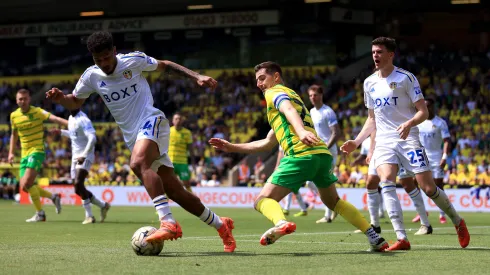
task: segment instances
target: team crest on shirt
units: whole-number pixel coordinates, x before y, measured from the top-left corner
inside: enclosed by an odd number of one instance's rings
[[[132,78],[132,74],[131,70],[126,70],[123,72],[123,76],[127,79],[128,79],[128,80]]]
[[[397,83],[395,82],[391,82],[389,85],[389,87],[393,90],[397,88]]]

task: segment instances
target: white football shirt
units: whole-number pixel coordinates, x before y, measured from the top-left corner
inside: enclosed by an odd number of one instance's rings
[[[154,103],[150,87],[142,72],[147,71],[154,71],[158,68],[157,60],[141,52],[134,52],[127,54],[117,54],[117,66],[111,75],[107,75],[96,66],[89,67],[80,78],[72,94],[78,98],[88,98],[92,93],[97,92],[105,103],[121,130],[127,144],[134,144],[137,137],[138,131],[145,119],[156,115],[165,116],[162,111],[152,106]]]
[[[68,119],[68,128],[69,136],[71,140],[72,152],[72,157],[77,158],[84,152],[88,142],[88,136],[92,134],[95,140],[96,138],[96,132],[89,118],[81,110],[74,116],[70,115]],[[94,146],[88,152],[88,157],[95,155],[94,154]]]
[[[316,109],[315,107],[310,110],[310,114],[316,131],[320,138],[326,143],[327,143],[330,138],[332,134],[330,127],[338,124],[337,117],[334,111],[328,106],[324,104],[320,109]],[[329,150],[332,152],[337,152],[337,146],[335,143]]]
[[[450,137],[449,129],[446,122],[441,118],[436,116],[431,120],[428,119],[418,125],[419,133],[420,140],[426,151],[427,157],[429,158],[429,162],[435,163],[439,163],[442,156],[443,152],[442,148],[443,140]]]
[[[376,135],[376,141],[396,140],[401,140],[396,129],[402,124],[413,118],[416,112],[414,103],[424,98],[418,81],[411,73],[400,68],[395,67],[392,73],[386,78],[380,78],[377,72],[364,80],[364,94],[366,107],[370,109],[374,109],[377,132]],[[419,132],[417,127],[412,127],[407,140],[417,140]]]

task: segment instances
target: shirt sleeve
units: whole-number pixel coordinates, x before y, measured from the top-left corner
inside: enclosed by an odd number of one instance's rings
[[[40,110],[38,110],[41,117],[43,121],[44,121],[48,120],[51,114],[48,112],[41,108],[38,109]]]
[[[137,68],[141,71],[154,71],[158,68],[158,63],[156,59],[152,57],[148,56],[144,53],[142,52],[136,51],[121,56],[120,58],[126,62],[128,67]]]
[[[278,90],[270,90],[266,92],[265,97],[266,101],[268,106],[273,107],[278,110],[279,110],[280,104],[285,100],[290,100],[290,98],[285,92]]]
[[[440,127],[441,135],[443,139],[450,138],[450,134],[447,123],[442,118],[441,121],[441,125]]]
[[[375,105],[373,100],[370,94],[369,86],[367,81],[365,81],[363,86],[364,90],[364,100],[365,106],[369,109],[374,109]]]
[[[96,132],[91,122],[88,118],[82,118],[79,123],[79,127],[82,128],[83,131],[86,135],[91,134],[95,134]]]
[[[407,76],[407,78],[405,81],[407,88],[407,93],[413,103],[414,103],[424,98],[420,85],[417,79],[412,74],[411,76]]]
[[[93,70],[93,67],[89,68],[88,68],[80,78],[77,83],[74,90],[73,91],[73,95],[77,98],[84,99],[88,98],[91,94],[95,92],[93,88],[90,84],[90,78],[91,72],[89,71]]]
[[[332,110],[328,110],[326,114],[327,114],[327,118],[328,126],[331,127],[338,124],[337,117],[334,111]]]

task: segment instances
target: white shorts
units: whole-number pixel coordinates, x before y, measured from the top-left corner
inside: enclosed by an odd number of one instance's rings
[[[376,168],[374,166],[374,158],[372,157],[369,164],[368,171],[368,175],[371,175],[378,176],[377,173]]]
[[[136,141],[126,144],[132,153],[135,143],[139,140],[144,139],[148,139],[154,141],[158,145],[160,156],[160,158],[156,160],[152,163],[151,168],[153,171],[157,172],[159,167],[163,165],[168,167],[173,168],[173,164],[168,156],[168,152],[170,133],[170,129],[168,120],[164,116],[160,115],[155,115],[142,120],[138,128],[138,132],[137,136]]]
[[[82,164],[78,164],[76,160],[74,158],[72,161],[70,173],[72,179],[75,179],[76,177],[76,170],[78,169],[82,169],[87,171],[88,172],[89,172],[93,162],[93,158],[88,157],[85,160]]]
[[[432,172],[433,178],[435,179],[444,178],[444,172],[442,168],[440,168],[439,163],[436,164],[430,163],[429,167]],[[397,176],[401,179],[410,177],[414,177],[416,175],[413,173],[408,171],[402,167],[399,172]]]
[[[411,139],[411,140],[391,142],[377,142],[373,155],[374,161],[374,169],[383,164],[398,164],[399,169],[403,168],[415,174],[421,173],[430,170],[429,162],[424,149],[419,140],[415,140]]]

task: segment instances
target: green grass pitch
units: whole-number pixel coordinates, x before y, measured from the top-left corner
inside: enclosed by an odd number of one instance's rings
[[[465,249],[460,249],[454,227],[449,223],[445,225],[438,224],[438,213],[431,213],[429,217],[435,230],[432,236],[413,236],[419,226],[410,222],[414,212],[405,212],[404,217],[412,247],[412,251],[402,252],[368,253],[367,238],[362,234],[353,234],[354,228],[340,217],[331,224],[315,224],[315,220],[321,217],[323,211],[315,210],[306,217],[290,218],[297,223],[297,232],[285,237],[272,246],[264,247],[259,244],[260,235],[273,225],[268,220],[252,209],[214,208],[218,215],[231,217],[235,220],[236,252],[232,254],[224,253],[222,244],[215,230],[204,224],[197,218],[179,208],[173,207],[174,216],[183,227],[183,239],[166,243],[162,252],[158,257],[144,257],[135,255],[131,248],[130,239],[135,230],[144,225],[159,226],[153,207],[113,207],[110,211],[106,222],[102,224],[81,225],[84,215],[83,207],[65,206],[61,215],[54,214],[54,207],[46,206],[47,219],[45,223],[28,224],[24,220],[33,216],[34,210],[31,205],[17,205],[9,201],[0,201],[0,274],[235,274],[422,274],[483,274],[488,272],[488,261],[490,257],[490,214],[480,213],[463,213],[471,234],[471,245]],[[383,236],[388,240],[396,240],[389,220],[385,218],[382,222]],[[98,207],[93,207],[94,213],[99,218]]]

